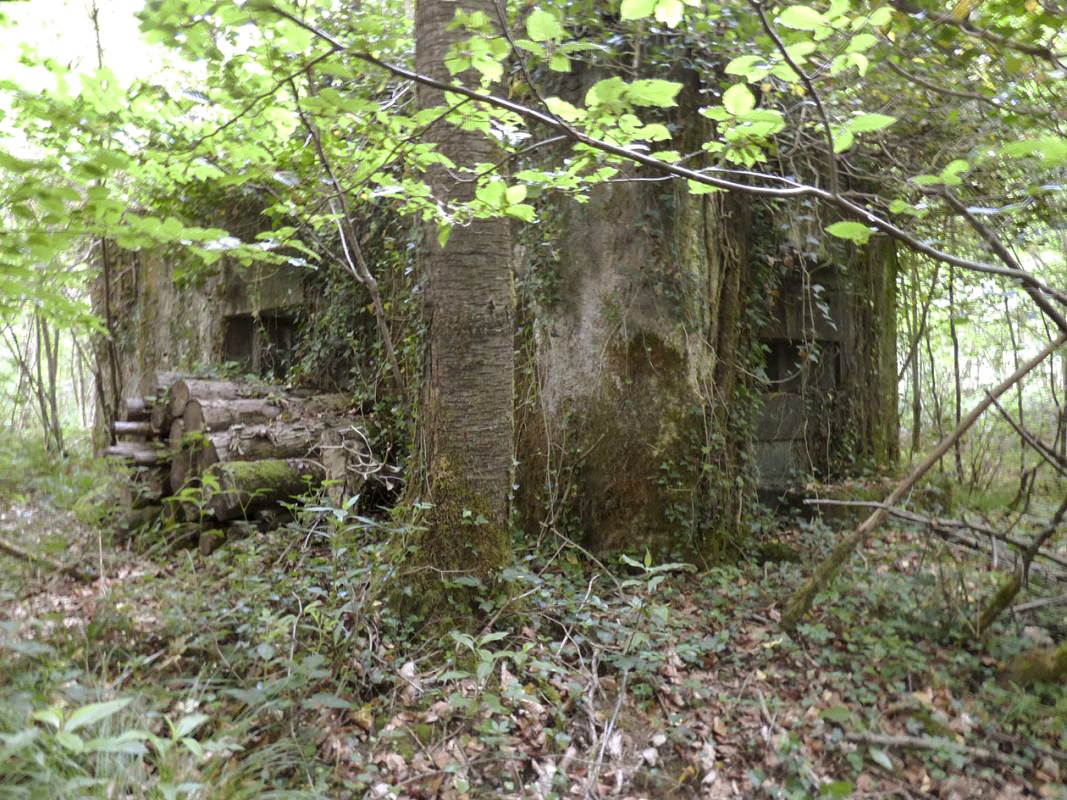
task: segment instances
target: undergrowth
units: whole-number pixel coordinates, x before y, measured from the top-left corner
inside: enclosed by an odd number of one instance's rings
[[[697,574],[684,564],[657,564],[641,552],[602,565],[551,532],[536,544],[515,540],[515,561],[500,583],[510,591],[485,600],[483,623],[472,630],[441,630],[391,612],[376,586],[401,580],[387,559],[393,524],[318,505],[285,529],[230,544],[206,560],[189,551],[151,557],[110,548],[99,554],[92,527],[72,525],[65,531],[72,553],[94,553],[106,578],[86,587],[6,559],[0,566],[0,797],[216,798],[451,797],[671,797],[954,796],[965,797],[1056,796],[1067,755],[1067,694],[1060,685],[1022,688],[999,679],[999,666],[1042,635],[1067,636],[1063,615],[1047,608],[1008,619],[984,642],[971,636],[967,622],[994,582],[983,564],[905,530],[889,530],[824,594],[794,640],[777,629],[779,605],[833,538],[823,524],[797,520],[772,533],[804,556],[805,563],[738,564]],[[25,507],[36,491],[7,493],[5,514]]]

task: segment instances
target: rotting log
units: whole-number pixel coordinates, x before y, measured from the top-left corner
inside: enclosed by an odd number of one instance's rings
[[[268,423],[281,415],[281,409],[268,398],[246,398],[229,400],[194,397],[186,403],[183,413],[184,430],[190,432],[218,432],[239,424],[250,425]]]
[[[129,538],[134,532],[160,518],[163,510],[161,505],[156,504],[128,510],[124,513],[113,523],[112,527],[120,541]]]
[[[363,437],[358,428],[349,427],[345,428],[330,428],[322,433],[319,444],[320,458],[325,470],[326,480],[326,495],[332,503],[339,506],[348,498],[358,494],[366,481],[366,467],[370,454]]]
[[[156,431],[161,432],[169,431],[172,420],[169,408],[169,403],[165,402],[158,402],[153,407],[150,416],[151,427]]]
[[[145,421],[124,421],[120,420],[113,423],[113,431],[116,436],[131,436],[150,437],[154,433],[150,423]]]
[[[176,382],[190,376],[184,373],[172,371],[155,371],[141,377],[138,387],[138,392],[143,398],[152,397],[158,401]]]
[[[278,387],[258,382],[236,382],[227,380],[187,379],[178,380],[170,389],[170,397],[169,408],[171,417],[175,418],[183,416],[185,408],[190,400],[238,400],[243,398],[266,397],[279,391]]]
[[[169,434],[168,438],[173,447],[179,446],[182,441],[183,436],[186,430],[185,424],[183,419],[176,419],[171,422],[169,430]]]
[[[104,456],[129,462],[137,466],[151,466],[167,462],[170,458],[167,449],[147,443],[139,443],[123,442],[118,444],[110,446],[103,451]]]
[[[127,421],[149,421],[151,406],[143,395],[142,397],[127,397],[121,402],[119,416],[120,420]]]
[[[299,497],[321,484],[325,476],[324,468],[317,462],[304,459],[266,459],[255,461],[218,463],[212,466],[204,478],[204,504],[219,521],[227,521],[243,517],[247,519],[256,511]]]
[[[179,493],[185,488],[190,478],[196,474],[193,467],[195,458],[195,452],[192,445],[183,444],[179,446],[176,444],[172,451],[172,456],[169,475],[171,488],[174,493]]]
[[[364,420],[360,417],[339,418],[333,417],[319,417],[285,422],[277,419],[272,424],[233,426],[228,430],[206,435],[194,462],[194,471],[202,472],[215,463],[235,461],[251,461],[265,459],[303,458],[312,454],[318,449],[322,435],[326,430],[363,426]]]

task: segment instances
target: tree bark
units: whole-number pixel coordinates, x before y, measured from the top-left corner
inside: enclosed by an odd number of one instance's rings
[[[514,355],[509,223],[503,219],[488,219],[455,226],[443,248],[434,229],[425,230],[421,264],[427,288],[424,312],[427,333],[423,361],[424,377],[418,421],[415,470],[420,478],[410,483],[414,496],[434,503],[427,534],[416,548],[414,559],[447,570],[459,569],[486,577],[510,559],[506,531],[507,507],[512,461]],[[472,200],[476,184],[465,171],[473,166],[496,161],[500,157],[490,138],[478,131],[463,130],[454,118],[431,125],[425,138],[457,166],[450,172],[439,166],[432,169],[427,176],[435,197],[445,206]],[[444,62],[450,47],[468,39],[471,33],[450,26],[457,11],[484,13],[491,21],[497,18],[493,3],[486,0],[419,0],[416,5],[416,68],[422,73],[441,80],[451,79]],[[442,92],[421,85],[417,90],[418,106],[425,109],[444,105]],[[484,516],[488,525],[457,525],[457,521]],[[473,110],[469,104],[455,110],[454,117]],[[465,73],[458,78],[470,84],[477,76]]]
[[[185,432],[214,432],[227,429],[236,424],[254,424],[267,423],[281,415],[281,409],[269,400],[260,398],[250,399],[221,399],[193,398],[186,403],[182,416]]]

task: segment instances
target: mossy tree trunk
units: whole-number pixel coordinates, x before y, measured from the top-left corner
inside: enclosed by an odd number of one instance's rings
[[[433,503],[416,540],[412,559],[424,574],[464,573],[486,580],[509,559],[506,520],[512,458],[513,400],[513,308],[510,261],[510,227],[506,220],[478,220],[454,227],[444,247],[439,244],[435,227],[426,229],[420,257],[426,291],[424,305],[426,336],[421,403],[418,415],[412,497]],[[492,141],[478,130],[463,130],[456,119],[465,112],[463,108],[430,126],[425,138],[457,166],[451,172],[437,166],[428,175],[435,196],[446,205],[471,200],[476,186],[464,170],[498,159]],[[449,47],[471,37],[463,28],[449,28],[457,11],[484,13],[490,20],[496,17],[490,0],[420,0],[416,5],[416,66],[419,72],[442,81],[454,80],[444,64]],[[419,108],[444,106],[442,93],[420,86],[417,91]],[[477,75],[464,73],[458,80],[476,81]]]

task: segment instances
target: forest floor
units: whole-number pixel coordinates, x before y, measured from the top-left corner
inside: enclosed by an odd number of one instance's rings
[[[0,479],[0,536],[103,574],[86,583],[0,555],[0,797],[214,798],[887,797],[984,798],[1067,797],[1067,686],[1043,684],[1019,687],[1000,678],[1002,665],[1036,641],[1067,636],[1063,605],[1012,613],[982,642],[970,633],[971,621],[999,578],[985,562],[912,530],[889,528],[854,559],[793,638],[777,627],[782,602],[836,537],[831,526],[798,518],[761,531],[801,553],[801,563],[747,563],[697,572],[636,557],[601,567],[555,534],[519,546],[510,584],[518,602],[487,604],[484,624],[474,632],[420,630],[419,620],[397,620],[373,593],[389,570],[383,557],[391,526],[336,510],[307,511],[292,528],[230,544],[210,557],[149,547],[121,549],[98,524],[108,481],[97,467],[61,472],[25,469]],[[1035,581],[1022,601],[1065,590]]]

